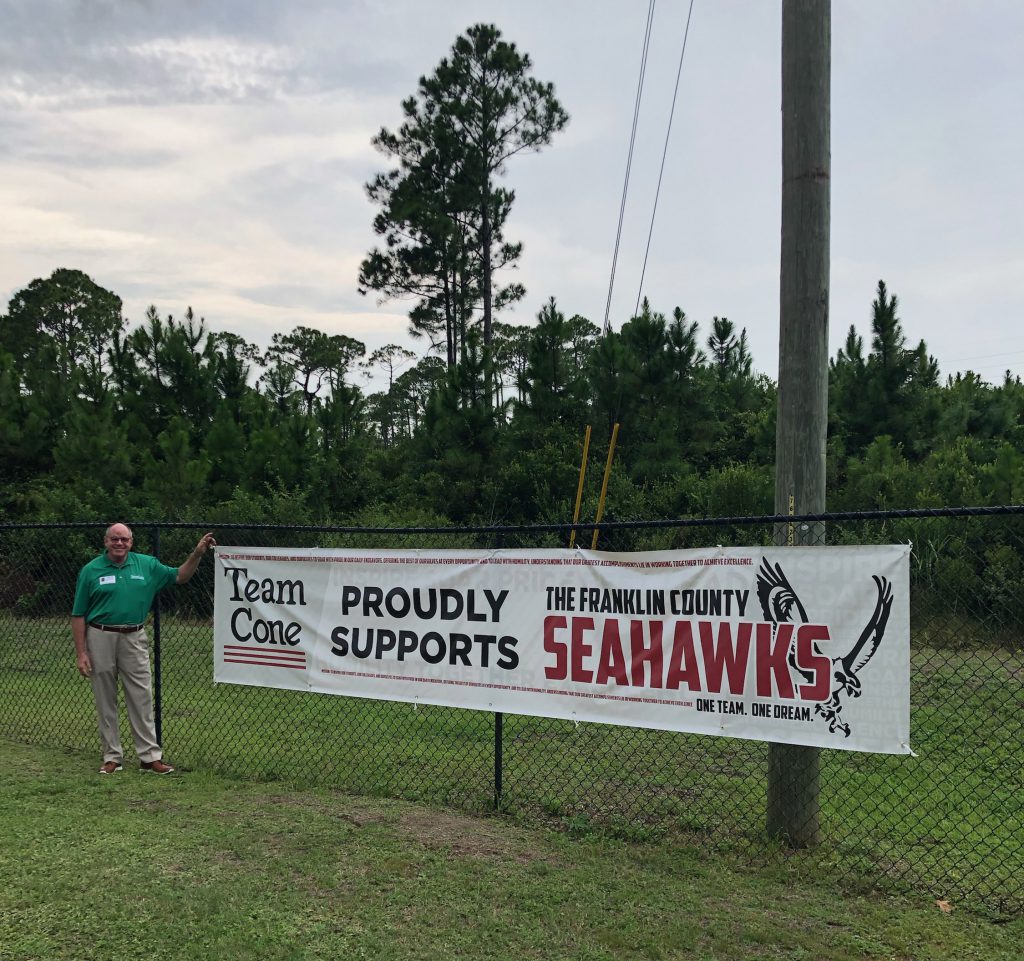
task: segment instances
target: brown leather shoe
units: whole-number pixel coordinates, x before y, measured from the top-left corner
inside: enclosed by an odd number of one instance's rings
[[[122,765],[118,762],[112,761],[106,761],[100,766],[99,771],[100,774],[107,775],[122,771],[123,769]]]
[[[140,767],[142,771],[151,771],[158,774],[169,774],[174,772],[175,768],[161,759],[158,759],[150,762],[140,762]]]

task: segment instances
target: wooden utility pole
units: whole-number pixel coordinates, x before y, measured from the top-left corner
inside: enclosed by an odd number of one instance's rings
[[[827,415],[830,211],[830,68],[831,0],[782,0],[782,210],[780,288],[780,327],[775,506],[776,514],[824,513]],[[819,749],[771,743],[769,750],[767,832],[799,847],[816,845],[820,839],[819,798]],[[823,524],[778,525],[777,543],[802,545],[824,543]]]

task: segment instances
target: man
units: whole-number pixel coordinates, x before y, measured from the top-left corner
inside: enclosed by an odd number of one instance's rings
[[[183,584],[190,580],[207,550],[216,544],[212,533],[205,533],[183,564],[179,568],[168,567],[152,556],[132,552],[133,534],[125,524],[111,524],[104,536],[105,553],[84,566],[78,576],[71,621],[79,674],[91,680],[104,759],[98,773],[111,774],[122,770],[123,751],[119,732],[118,677],[122,680],[128,717],[142,771],[169,774],[175,769],[163,759],[155,728],[148,643],[144,624],[156,593],[170,584]]]

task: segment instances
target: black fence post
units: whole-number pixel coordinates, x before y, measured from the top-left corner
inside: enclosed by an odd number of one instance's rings
[[[494,806],[496,810],[500,808],[503,784],[503,712],[494,712]],[[504,546],[504,533],[499,533],[496,539],[496,549],[501,550]]]
[[[502,792],[503,765],[503,712],[495,712],[494,717],[494,808],[500,808]]]
[[[162,730],[162,682],[161,659],[161,626],[159,593],[154,600],[153,609],[154,618],[153,622],[154,646],[154,701],[155,723],[157,742],[162,745],[163,741]],[[153,538],[153,550],[155,558],[160,559],[160,527],[154,527]]]

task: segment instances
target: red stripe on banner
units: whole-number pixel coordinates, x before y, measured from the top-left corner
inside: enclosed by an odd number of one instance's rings
[[[263,657],[287,659],[305,659],[306,653],[302,651],[266,649],[262,649],[236,645],[224,645],[223,650],[225,655],[229,653],[239,655],[244,655],[258,658]]]
[[[694,701],[673,700],[647,697],[634,697],[601,693],[591,693],[549,689],[512,685],[491,684],[480,682],[462,681],[440,678],[421,678],[375,673],[366,673],[323,668],[322,673],[334,675],[410,682],[486,688],[490,689],[543,694],[587,699],[610,700],[639,703],[646,703],[685,707],[694,707]]]
[[[368,557],[364,556],[332,557],[260,555],[218,552],[218,558],[233,560],[345,564],[377,564],[450,566],[454,565],[539,566],[608,567],[628,569],[676,569],[698,567],[731,566],[742,567],[753,566],[753,559],[748,557],[721,557],[681,559],[669,561],[623,561],[607,559],[589,559],[580,557],[562,558],[433,558],[399,557]]]
[[[277,662],[267,659],[259,660],[225,656],[224,663],[231,663],[246,664],[276,668],[305,669],[305,663],[289,662]]]

